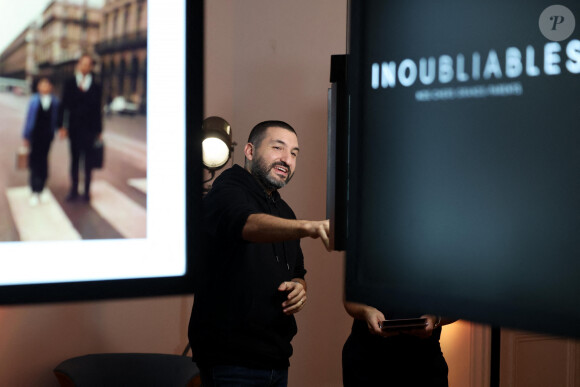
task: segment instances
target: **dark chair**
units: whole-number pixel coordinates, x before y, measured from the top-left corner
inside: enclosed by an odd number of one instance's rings
[[[93,354],[71,358],[60,363],[53,371],[61,386],[62,387],[131,387],[135,386],[144,387],[200,387],[199,369],[190,357],[169,354],[129,353],[106,353],[104,354]]]

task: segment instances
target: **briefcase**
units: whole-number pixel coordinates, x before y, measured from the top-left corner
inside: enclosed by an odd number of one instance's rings
[[[93,145],[92,153],[91,158],[91,167],[94,169],[101,169],[103,168],[104,160],[104,142],[101,140],[97,140]]]
[[[23,170],[28,168],[29,148],[26,146],[21,146],[17,149],[16,156],[16,169],[19,170]]]

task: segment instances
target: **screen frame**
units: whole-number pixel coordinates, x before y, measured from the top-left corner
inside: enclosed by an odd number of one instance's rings
[[[348,172],[348,121],[349,99],[346,82],[346,67],[347,55],[331,55],[330,81],[332,86],[328,89],[328,98],[327,103],[328,107],[327,148],[327,182],[326,205],[326,218],[330,221],[329,236],[330,249],[343,252],[346,248],[348,216],[347,208]]]
[[[0,286],[0,305],[7,305],[97,300],[193,294],[193,261],[196,253],[200,251],[200,238],[199,240],[201,201],[202,197],[201,128],[203,117],[204,2],[205,1],[185,1],[185,35],[184,39],[185,61],[185,129],[185,139],[186,143],[185,162],[186,179],[185,186],[185,234],[186,238],[185,255],[185,271],[183,275],[176,276],[87,281],[13,285]]]

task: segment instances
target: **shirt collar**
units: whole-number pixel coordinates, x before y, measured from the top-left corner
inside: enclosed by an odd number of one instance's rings
[[[52,97],[50,94],[46,94],[42,95],[39,94],[41,105],[44,111],[48,110],[52,101]]]
[[[77,85],[80,89],[82,85],[82,90],[87,90],[90,88],[92,81],[92,74],[90,73],[86,74],[84,77],[82,73],[78,72],[77,72],[75,73]]]

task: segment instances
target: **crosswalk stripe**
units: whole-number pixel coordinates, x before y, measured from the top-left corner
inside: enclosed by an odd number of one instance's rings
[[[81,237],[47,187],[43,193],[44,201],[35,206],[31,206],[29,202],[31,193],[29,187],[19,187],[7,188],[6,193],[11,211],[19,234],[22,241],[74,240],[79,240]]]
[[[129,179],[127,184],[146,194],[147,192],[147,178],[131,178],[133,179]]]
[[[146,210],[114,187],[105,181],[97,180],[91,184],[91,206],[105,219],[122,235],[126,238],[146,238],[147,224]]]
[[[147,146],[145,143],[117,134],[107,131],[103,133],[105,144],[105,153],[108,153],[107,149],[112,149],[120,151],[120,154],[131,164],[142,170],[147,170]]]

